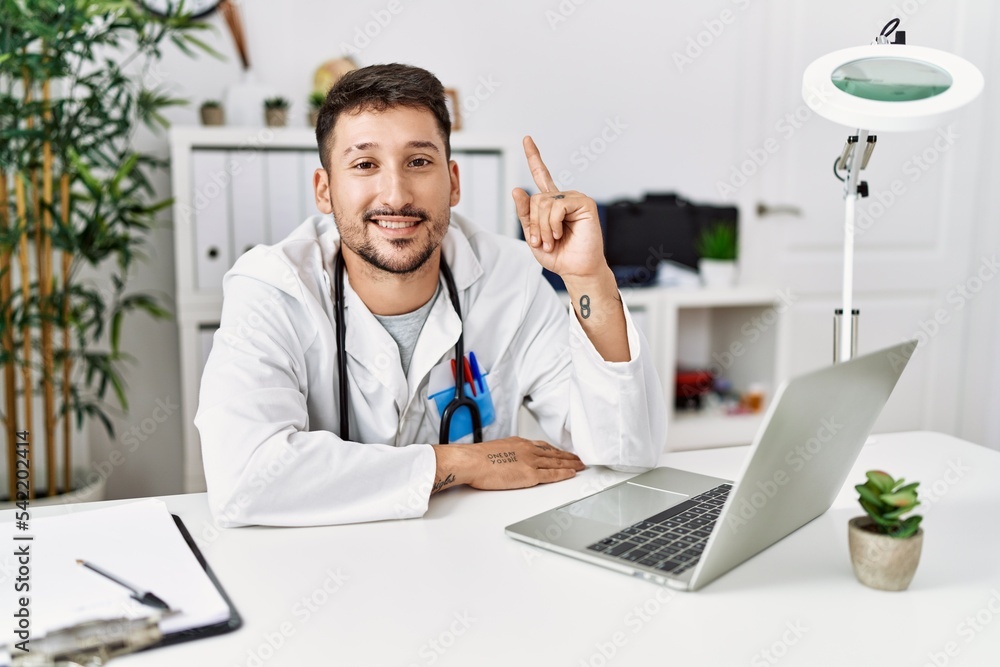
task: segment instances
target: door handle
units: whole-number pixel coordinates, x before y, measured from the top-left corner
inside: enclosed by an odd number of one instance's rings
[[[756,206],[756,212],[758,217],[764,217],[770,215],[789,215],[798,217],[802,217],[802,210],[800,207],[791,205],[779,205],[771,206],[759,201]]]

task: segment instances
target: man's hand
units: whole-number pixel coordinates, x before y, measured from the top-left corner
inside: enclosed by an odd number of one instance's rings
[[[540,192],[530,197],[522,188],[516,188],[512,194],[525,237],[536,259],[542,266],[566,279],[575,277],[590,278],[601,275],[608,270],[603,251],[603,243],[596,203],[590,198],[576,191],[559,191],[551,177],[532,138],[528,136],[523,139],[524,150],[533,179]]]
[[[525,137],[523,143],[526,157],[534,180],[540,192],[530,197],[523,189],[517,188],[512,193],[525,237],[537,261],[545,268],[557,274],[563,279],[581,326],[603,359],[610,362],[630,361],[631,357],[623,308],[614,276],[605,259],[597,207],[593,199],[575,191],[559,192],[531,137]]]
[[[462,484],[468,484],[474,488],[492,490],[522,488],[569,479],[585,467],[578,456],[554,447],[542,441],[528,440],[517,436],[504,439],[472,444],[433,445],[437,461],[435,483],[431,493]]]

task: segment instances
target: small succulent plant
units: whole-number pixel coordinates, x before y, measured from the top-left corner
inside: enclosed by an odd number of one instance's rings
[[[918,529],[923,517],[919,515],[913,515],[903,519],[902,515],[908,513],[920,504],[917,498],[918,481],[906,485],[904,479],[895,480],[892,476],[882,471],[872,470],[866,472],[867,483],[854,486],[859,494],[859,502],[873,521],[878,532],[896,538],[902,539],[913,535]]]
[[[222,105],[220,101],[216,100],[210,100],[206,100],[201,104],[201,108],[220,108]]]
[[[265,108],[270,109],[288,109],[289,103],[286,98],[278,96],[265,99],[264,104]]]

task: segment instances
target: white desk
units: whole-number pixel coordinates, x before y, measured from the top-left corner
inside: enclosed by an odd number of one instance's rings
[[[113,665],[263,666],[306,665],[590,665],[878,665],[996,665],[1000,657],[1000,453],[940,434],[910,433],[878,436],[865,447],[847,485],[829,512],[697,593],[679,593],[608,570],[524,545],[503,535],[505,525],[627,477],[604,469],[589,469],[570,481],[518,491],[484,492],[461,488],[435,496],[424,519],[331,527],[214,529],[202,494],[164,498],[184,520],[244,618],[245,627],[234,633],[112,661]],[[921,563],[908,592],[875,592],[855,581],[847,554],[847,519],[860,513],[852,486],[872,467],[921,482],[926,535]],[[731,478],[738,474],[746,447],[665,454],[661,464]]]

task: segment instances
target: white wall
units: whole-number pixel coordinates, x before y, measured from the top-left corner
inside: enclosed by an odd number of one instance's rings
[[[338,3],[326,0],[244,0],[241,4],[256,78],[292,101],[291,125],[304,125],[313,73],[319,62],[342,55],[345,43],[362,47],[356,58],[360,65],[398,61],[426,67],[465,98],[464,122],[466,129],[517,136],[532,133],[557,181],[602,200],[654,191],[676,191],[698,201],[718,201],[716,186],[751,146],[744,137],[755,136],[744,112],[765,92],[743,84],[733,74],[748,54],[776,36],[762,34],[762,0],[716,0],[684,3],[643,0],[509,0],[500,4],[462,1],[366,0]],[[174,323],[153,323],[141,315],[125,326],[126,343],[139,362],[129,373],[133,413],[119,421],[119,442],[113,446],[126,454],[108,481],[111,494],[120,497],[181,492],[182,473],[179,412],[168,414],[164,407],[179,403],[177,335]],[[960,436],[1000,447],[1000,426],[985,407],[1000,405],[1000,382],[982,368],[1000,369],[993,346],[1000,328],[996,285],[990,285],[972,305],[977,330],[966,335],[970,383],[964,387]],[[226,87],[240,78],[240,66],[220,15],[209,19],[220,31],[207,40],[230,58],[222,63],[204,55],[193,61],[171,47],[154,73],[175,93],[192,99],[193,105],[169,113],[174,124],[194,124],[200,100],[224,97]],[[172,233],[165,215],[165,226],[154,234],[151,259],[136,277],[134,288],[158,290],[172,300],[174,289]],[[979,183],[979,253],[1000,244],[995,228],[999,193],[988,185],[1000,171],[993,157],[987,165],[969,164],[959,167]],[[848,14],[833,21],[816,10],[814,30],[842,32],[844,47],[867,43],[893,14],[893,6],[934,4],[934,0],[883,1],[884,10],[869,9],[879,20],[861,25]],[[712,27],[724,9],[735,17],[691,63],[679,68],[674,60],[698,34]],[[934,46],[934,22],[915,15],[907,27],[910,41]],[[963,3],[974,22],[981,16],[1000,28],[987,0]],[[591,160],[580,148],[600,138],[608,126],[615,140]],[[813,12],[811,2],[768,2],[767,11]],[[166,137],[144,134],[136,140],[141,147],[166,155]],[[767,256],[747,257],[746,280],[767,272]],[[989,80],[1000,68],[995,49],[989,62],[977,62]],[[784,95],[800,81],[772,82]],[[989,91],[981,103],[995,109],[1000,99]],[[1000,136],[990,130],[981,138],[1000,148]],[[109,460],[110,449],[97,446],[94,460]],[[125,443],[122,434],[134,428],[139,435]],[[158,183],[168,193],[165,173]]]

